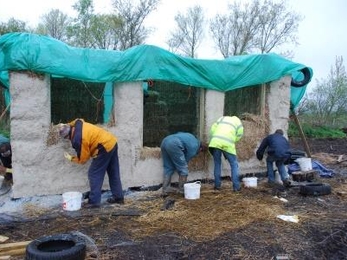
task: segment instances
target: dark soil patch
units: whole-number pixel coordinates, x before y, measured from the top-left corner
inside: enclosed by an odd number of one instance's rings
[[[307,138],[306,140],[310,149],[311,153],[311,154],[320,153],[330,153],[338,155],[347,154],[347,139],[345,138],[341,138],[337,139],[329,138],[316,139],[312,138]],[[293,148],[305,151],[304,141],[300,138],[290,138],[290,143],[292,147]]]
[[[223,190],[229,196],[220,196],[214,207],[204,211],[200,216],[215,214],[217,231],[219,221],[225,221],[225,231],[217,234],[209,229],[210,223],[200,223],[199,220],[188,223],[186,218],[181,218],[180,210],[185,202],[183,197],[175,196],[175,204],[172,210],[172,214],[176,214],[172,220],[164,219],[161,227],[157,225],[160,220],[160,208],[154,222],[139,222],[139,218],[144,217],[159,204],[149,204],[150,199],[164,203],[163,199],[153,196],[132,203],[130,207],[118,206],[106,206],[100,209],[81,210],[73,213],[63,212],[59,209],[53,210],[48,214],[31,216],[20,221],[9,221],[0,225],[0,234],[10,238],[9,242],[29,241],[42,236],[60,233],[77,232],[83,234],[90,239],[88,246],[88,259],[151,259],[155,260],[186,259],[275,259],[279,255],[286,255],[290,259],[347,259],[347,202],[345,193],[347,192],[347,175],[343,164],[332,163],[335,157],[347,153],[347,139],[331,140],[318,140],[310,139],[309,143],[312,153],[324,153],[330,163],[326,166],[335,170],[336,174],[333,178],[318,178],[319,182],[329,183],[332,188],[332,193],[324,196],[303,196],[299,194],[299,187],[292,187],[286,190],[287,204],[273,198],[272,190],[265,186],[265,180],[259,184],[257,189],[244,189],[238,194]],[[241,199],[256,200],[262,199],[269,207],[259,206],[256,221],[244,222],[248,214],[254,214],[255,208],[252,208],[242,216],[234,217],[240,207],[233,208]],[[277,208],[288,215],[298,215],[299,223],[289,222],[276,218]],[[188,224],[192,226],[192,230],[211,232],[211,238],[198,236],[192,232],[186,231],[181,227]],[[300,140],[291,141],[292,147],[303,150],[303,146]],[[218,219],[223,214],[227,214],[230,209],[230,217],[227,221]],[[204,203],[203,194],[198,203]],[[276,206],[272,215],[269,210]],[[269,216],[263,219],[262,214]],[[20,257],[10,259],[24,259]]]

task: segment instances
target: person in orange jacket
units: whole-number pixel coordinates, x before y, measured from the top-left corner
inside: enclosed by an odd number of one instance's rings
[[[64,157],[68,160],[75,163],[82,164],[86,163],[91,158],[93,159],[88,171],[88,176],[90,188],[88,203],[85,207],[100,207],[101,200],[102,187],[106,171],[108,175],[110,188],[112,193],[111,197],[107,199],[108,203],[124,204],[124,197],[123,193],[119,167],[118,149],[117,138],[116,136],[102,128],[87,122],[82,119],[76,119],[71,122],[66,124],[59,124],[59,134],[62,138],[70,140],[73,148],[76,152],[75,157],[64,151]]]

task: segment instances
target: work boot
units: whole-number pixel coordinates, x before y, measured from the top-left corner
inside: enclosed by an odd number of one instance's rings
[[[107,199],[107,202],[111,204],[124,204],[124,198],[117,198],[117,197],[113,195]]]
[[[163,196],[167,196],[171,191],[171,175],[164,175],[164,178],[162,188],[162,194]]]
[[[290,182],[289,178],[288,178],[283,181],[283,185],[286,189],[287,188],[291,187],[291,180]]]
[[[184,185],[187,181],[187,176],[185,176],[179,175],[179,183],[178,187],[179,189],[179,193],[184,194]]]

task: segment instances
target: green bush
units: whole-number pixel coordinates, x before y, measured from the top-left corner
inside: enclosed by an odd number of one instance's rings
[[[10,125],[9,121],[5,120],[0,120],[0,134],[8,138],[10,138]]]
[[[306,137],[311,138],[345,138],[346,134],[340,129],[332,128],[325,126],[314,126],[307,124],[302,124],[301,126],[304,133]],[[288,136],[291,137],[299,137],[300,135],[299,131],[299,127],[293,122],[289,122]]]

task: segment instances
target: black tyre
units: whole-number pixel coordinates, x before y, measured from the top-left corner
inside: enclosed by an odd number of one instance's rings
[[[26,260],[84,260],[86,256],[86,246],[84,241],[82,241],[75,236],[68,234],[57,234],[59,235],[54,235],[42,237],[34,240],[27,245],[26,250]]]
[[[303,80],[299,81],[294,81],[296,80],[292,79],[291,84],[291,86],[296,87],[302,87],[306,85],[310,82],[311,75],[310,70],[306,67],[302,69],[301,68],[300,72],[303,73],[304,77]]]
[[[308,184],[301,186],[300,187],[300,194],[303,195],[309,195],[318,196],[331,194],[331,187],[329,184],[321,183],[310,183],[312,184]]]

